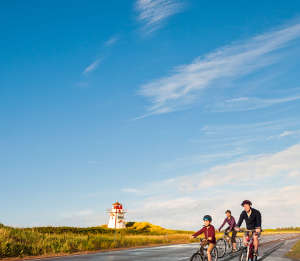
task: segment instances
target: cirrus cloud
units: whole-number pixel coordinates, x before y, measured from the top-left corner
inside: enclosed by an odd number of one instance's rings
[[[204,56],[196,58],[192,63],[185,65],[175,67],[170,75],[151,81],[141,86],[138,93],[148,99],[151,104],[148,108],[148,112],[141,118],[151,115],[168,113],[187,108],[196,102],[200,96],[204,94],[204,90],[222,85],[223,80],[232,81],[239,79],[259,70],[279,62],[283,56],[279,56],[279,51],[288,46],[294,40],[300,37],[300,24],[298,23],[281,29],[262,34],[247,40],[229,45],[219,49]],[[269,106],[277,103],[281,103],[291,101],[291,98],[275,100],[264,100],[254,99],[250,100],[246,97],[235,100],[231,100],[230,105],[237,104],[244,110],[250,109],[244,104],[248,103],[252,109]]]
[[[136,10],[138,13],[138,18],[137,16],[138,21],[142,23],[144,32],[149,33],[153,32],[161,27],[166,20],[166,19],[179,12],[182,11],[183,7],[184,7],[183,3],[177,0],[137,0],[135,6]]]

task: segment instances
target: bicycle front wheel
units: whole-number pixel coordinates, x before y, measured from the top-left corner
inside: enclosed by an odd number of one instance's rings
[[[203,258],[200,253],[195,253],[195,255],[194,253],[190,259],[190,261],[203,261]]]
[[[225,255],[226,251],[226,239],[225,241],[222,237],[221,239],[218,239],[216,243],[216,246],[218,253],[219,258],[221,258]]]
[[[216,247],[214,248],[213,249],[211,253],[211,256],[213,261],[217,261],[219,256],[218,255],[218,251]]]

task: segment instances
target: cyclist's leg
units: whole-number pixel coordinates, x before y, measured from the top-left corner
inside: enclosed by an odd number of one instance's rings
[[[229,234],[230,230],[229,232],[229,226],[225,231],[225,239],[228,244],[230,247],[231,249],[232,247],[232,242]]]
[[[215,246],[215,244],[211,243],[210,242],[207,249],[207,253],[208,261],[212,261],[211,252]]]
[[[228,229],[224,229],[226,230],[224,231],[226,236],[229,236],[229,228],[226,228]]]
[[[247,239],[248,233],[244,233],[243,238],[243,242],[244,246],[247,246]]]
[[[254,252],[257,253],[259,245],[259,239],[258,241],[259,235],[259,233],[254,233],[253,236],[253,242],[254,248]]]
[[[236,239],[237,231],[233,230],[232,233],[231,241],[233,246],[233,250],[236,251],[237,250],[237,246]]]

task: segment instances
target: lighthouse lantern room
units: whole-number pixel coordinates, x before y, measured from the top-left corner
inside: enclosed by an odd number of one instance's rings
[[[126,213],[123,208],[122,204],[117,201],[111,205],[113,206],[109,212],[109,219],[108,228],[119,229],[124,228],[126,227],[125,218],[125,213]]]

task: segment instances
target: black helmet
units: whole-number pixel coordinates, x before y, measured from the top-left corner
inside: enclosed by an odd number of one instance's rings
[[[207,220],[211,222],[212,221],[212,217],[209,215],[205,215],[203,218],[204,221]]]
[[[249,205],[252,206],[252,202],[249,200],[244,200],[241,205],[241,206],[245,206],[243,205],[247,204]]]

